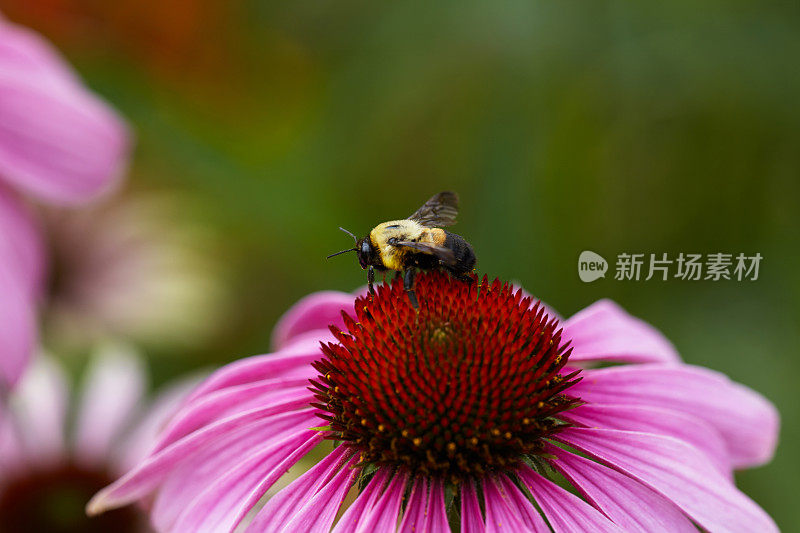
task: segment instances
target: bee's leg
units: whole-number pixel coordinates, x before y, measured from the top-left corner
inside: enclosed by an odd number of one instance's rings
[[[395,278],[393,279],[398,279],[404,274],[400,271],[395,271]]]
[[[371,265],[368,268],[368,289],[370,294],[374,294],[374,284],[375,278],[374,269]]]
[[[404,288],[408,296],[410,302],[414,309],[418,309],[419,307],[418,299],[417,299],[414,288],[414,284],[416,273],[416,269],[410,268],[405,271],[404,276]]]

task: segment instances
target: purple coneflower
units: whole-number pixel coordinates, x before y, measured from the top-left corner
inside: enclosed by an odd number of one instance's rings
[[[455,282],[439,272],[418,277],[419,313],[410,307],[400,281],[379,287],[375,295],[355,298],[339,293],[319,293],[299,303],[277,326],[278,352],[238,361],[220,370],[193,392],[163,431],[153,452],[133,470],[97,495],[87,508],[91,514],[153,496],[151,521],[158,531],[330,531],[535,531],[697,531],[776,531],[774,521],[732,483],[732,470],[769,461],[776,442],[779,415],[762,396],[712,371],[683,364],[670,343],[652,328],[608,301],[600,301],[559,325],[543,306],[507,284]],[[292,466],[314,449],[323,459],[269,498],[268,491]],[[590,369],[600,361],[629,364]]]
[[[149,531],[145,515],[133,507],[117,510],[97,519],[88,518],[83,511],[85,504],[93,494],[143,458],[153,444],[158,430],[189,388],[190,382],[175,384],[161,394],[147,410],[143,409],[146,381],[142,362],[138,355],[126,346],[108,344],[97,351],[90,364],[75,404],[71,406],[69,385],[61,367],[48,356],[38,356],[8,399],[7,408],[0,407],[0,531],[7,533],[138,532]]]
[[[87,201],[109,187],[121,173],[127,159],[129,140],[126,124],[111,108],[84,87],[73,71],[53,48],[35,33],[8,22],[0,16],[0,401],[24,372],[36,343],[35,307],[42,287],[42,274],[45,269],[40,229],[18,193],[49,204],[72,205]]]

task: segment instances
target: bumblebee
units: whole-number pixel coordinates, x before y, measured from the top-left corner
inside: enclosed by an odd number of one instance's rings
[[[378,225],[366,236],[360,239],[344,228],[338,228],[354,238],[355,247],[330,254],[328,258],[355,250],[361,269],[368,269],[368,283],[370,292],[374,292],[375,270],[383,272],[391,270],[403,275],[405,290],[413,307],[418,309],[419,305],[414,289],[414,279],[418,270],[444,269],[456,278],[468,282],[473,280],[468,274],[474,270],[476,259],[472,246],[459,235],[444,230],[440,227],[454,225],[458,210],[458,194],[445,190],[435,195],[407,219],[387,221]]]

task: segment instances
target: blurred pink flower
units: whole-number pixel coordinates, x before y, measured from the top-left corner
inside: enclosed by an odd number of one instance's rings
[[[35,33],[0,18],[0,295],[0,397],[18,380],[28,361],[36,339],[34,308],[42,284],[43,256],[39,229],[13,189],[47,203],[72,205],[89,200],[109,187],[121,174],[127,159],[129,137],[125,123],[111,108],[86,89],[56,51]]]
[[[29,30],[0,19],[0,178],[27,193],[50,203],[71,204],[83,202],[103,191],[117,178],[121,176],[126,162],[129,143],[126,125],[113,109],[85,88],[58,52],[39,36]]]
[[[146,517],[136,509],[123,509],[99,520],[87,518],[82,509],[91,495],[146,455],[152,445],[158,430],[196,381],[191,379],[168,388],[145,410],[146,378],[141,358],[127,346],[108,344],[95,353],[85,374],[85,379],[73,406],[67,380],[60,366],[46,355],[37,358],[9,398],[7,409],[0,408],[0,531],[7,533],[39,531],[57,532],[62,531],[146,531]]]
[[[8,387],[16,382],[23,373],[34,345],[36,336],[35,311],[35,303],[41,281],[41,272],[43,264],[43,252],[37,224],[31,213],[8,191],[0,183],[0,400]]]
[[[609,301],[600,301],[563,322],[563,331],[536,302],[507,285],[482,283],[469,287],[437,273],[418,276],[419,313],[409,306],[400,281],[380,287],[374,297],[328,292],[308,296],[288,312],[275,329],[276,353],[240,360],[219,370],[194,391],[164,429],[153,452],[133,470],[94,497],[87,510],[93,514],[153,496],[152,523],[160,531],[301,531],[392,531],[449,531],[451,524],[460,522],[460,531],[549,531],[546,521],[556,531],[696,531],[695,523],[707,531],[776,532],[774,521],[734,485],[732,470],[769,462],[776,444],[779,421],[775,407],[760,395],[718,373],[682,363],[674,348],[659,332]],[[269,499],[268,489],[314,447],[322,447],[323,459]],[[593,369],[602,362],[630,363]]]

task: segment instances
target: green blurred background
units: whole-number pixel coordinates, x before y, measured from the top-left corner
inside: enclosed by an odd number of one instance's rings
[[[319,289],[351,290],[366,281],[352,256],[326,262],[323,256],[350,244],[337,225],[363,235],[379,220],[406,216],[434,192],[452,188],[462,195],[458,232],[474,243],[481,273],[517,280],[566,316],[605,296],[662,329],[688,362],[712,367],[760,391],[777,404],[784,420],[780,446],[773,464],[737,475],[741,487],[765,508],[785,531],[800,529],[800,508],[796,503],[800,442],[798,387],[800,332],[800,5],[796,2],[682,2],[636,4],[624,2],[331,2],[92,0],[1,0],[0,12],[47,35],[65,54],[92,87],[116,106],[132,123],[138,142],[127,188],[179,195],[192,224],[217,236],[205,251],[222,265],[232,304],[224,311],[224,325],[209,341],[187,349],[154,348],[147,354],[158,384],[186,371],[269,350],[274,321],[299,297]],[[587,285],[576,274],[577,254],[588,248],[613,261],[618,253],[760,253],[764,256],[758,281],[615,281],[612,275]]]

